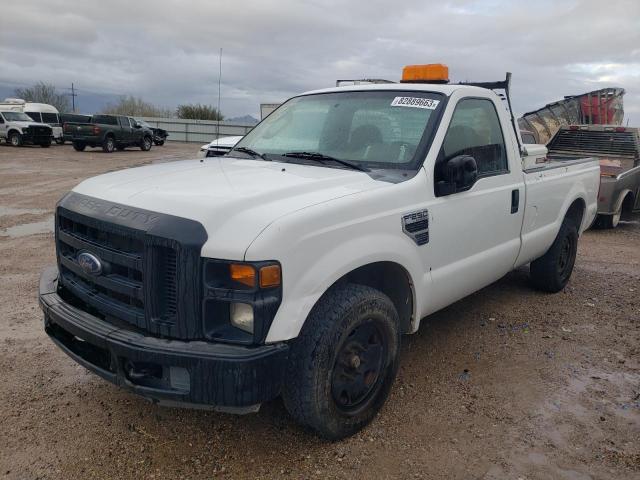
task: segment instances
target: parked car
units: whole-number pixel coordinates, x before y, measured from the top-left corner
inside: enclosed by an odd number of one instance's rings
[[[75,123],[89,123],[92,115],[88,115],[69,113],[65,113],[60,115],[60,119],[62,124],[63,134],[63,143],[68,141],[72,143],[73,134],[71,126],[68,124]]]
[[[182,161],[128,169],[85,180],[60,201],[56,210],[57,266],[44,271],[39,285],[47,335],[74,360],[109,381],[162,404],[208,407],[239,413],[258,410],[260,404],[281,395],[290,415],[325,438],[336,439],[355,433],[371,421],[387,399],[398,369],[401,335],[418,331],[422,318],[503,277],[510,270],[529,264],[532,286],[547,292],[559,292],[567,285],[573,269],[579,237],[596,215],[599,163],[591,158],[551,161],[523,171],[520,139],[513,117],[493,89],[503,89],[509,99],[509,80],[476,86],[446,84],[446,66],[405,67],[403,83],[341,87],[304,93],[287,101],[246,135],[222,161]]]
[[[228,136],[224,137],[221,137],[201,147],[197,158],[215,157],[224,155],[230,152],[235,145],[244,137],[242,136]]]
[[[136,119],[137,122],[145,128],[150,129],[153,133],[153,140],[155,145],[159,146],[163,146],[169,134],[167,130],[156,127],[151,126],[145,121],[141,119]]]
[[[3,139],[13,146],[21,146],[24,144],[30,144],[39,145],[42,147],[50,147],[52,140],[52,128],[48,125],[38,122],[33,121],[29,116],[22,112],[16,111],[0,111],[0,140]]]
[[[93,115],[89,123],[66,123],[67,127],[71,129],[73,146],[76,151],[83,151],[87,146],[94,147],[101,147],[105,153],[111,153],[115,150],[122,150],[130,146],[138,146],[144,151],[150,150],[153,143],[153,132],[139,124],[133,117],[114,115]]]
[[[548,144],[549,154],[552,158],[559,156],[569,159],[588,155],[599,159],[601,168],[600,186],[598,198],[598,213],[595,226],[606,229],[617,227],[621,219],[629,220],[633,213],[640,212],[640,129],[614,125],[572,125],[560,129]]]

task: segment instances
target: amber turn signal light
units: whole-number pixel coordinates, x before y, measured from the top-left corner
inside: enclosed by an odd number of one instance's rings
[[[256,279],[256,272],[253,266],[245,264],[230,264],[230,275],[232,280],[251,288],[255,287]]]
[[[260,287],[265,288],[279,286],[281,283],[281,269],[279,265],[271,265],[260,268]]]

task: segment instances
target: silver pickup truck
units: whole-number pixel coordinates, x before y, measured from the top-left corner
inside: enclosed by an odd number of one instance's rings
[[[560,129],[548,144],[548,157],[554,159],[581,158],[587,156],[596,157],[600,160],[601,174],[597,215],[595,226],[602,228],[615,228],[621,219],[628,220],[633,213],[640,212],[640,129],[620,126],[600,125],[572,125]]]

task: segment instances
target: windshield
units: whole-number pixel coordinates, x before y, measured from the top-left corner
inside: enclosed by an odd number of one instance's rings
[[[436,119],[442,96],[434,92],[364,90],[318,94],[296,97],[288,101],[272,113],[241,140],[236,147],[244,147],[275,160],[274,156],[301,152],[319,154],[350,162],[368,168],[412,169],[420,166],[416,153],[427,142]]]
[[[24,113],[20,112],[2,112],[2,114],[7,121],[33,122],[33,119]]]

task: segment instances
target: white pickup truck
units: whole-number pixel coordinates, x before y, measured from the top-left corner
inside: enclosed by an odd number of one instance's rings
[[[287,101],[244,137],[227,156],[153,165],[111,173],[84,181],[58,203],[56,214],[57,265],[42,272],[39,295],[47,334],[68,355],[103,378],[158,403],[241,412],[255,411],[260,404],[281,395],[292,417],[325,438],[338,439],[354,433],[366,425],[385,402],[397,372],[401,335],[417,331],[424,317],[501,278],[512,269],[530,264],[532,286],[551,293],[563,289],[572,273],[579,236],[596,215],[599,164],[589,159],[535,163],[523,171],[520,140],[505,104],[490,88],[507,87],[508,81],[477,86],[448,84],[424,66],[405,68],[404,83],[342,87],[304,93]]]

